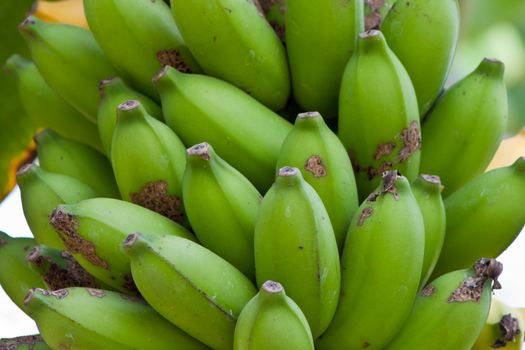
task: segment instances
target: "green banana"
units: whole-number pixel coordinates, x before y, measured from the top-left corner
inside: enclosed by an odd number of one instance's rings
[[[126,350],[139,349],[174,349],[201,350],[208,348],[179,329],[172,325],[158,314],[141,299],[127,296],[119,293],[97,289],[76,287],[52,291],[36,288],[30,290],[26,297],[25,303],[35,320],[45,342],[55,349],[87,350],[98,349]]]
[[[491,299],[493,280],[495,289],[499,287],[497,279],[502,269],[502,265],[493,259],[479,259],[473,268],[451,272],[440,277],[427,286],[418,294],[411,313],[403,327],[392,342],[386,346],[384,350],[441,350],[445,349],[464,350],[469,350],[475,342],[483,327],[488,316]]]
[[[206,74],[223,80],[240,88],[268,107],[273,110],[279,110],[285,105],[290,93],[290,86],[288,66],[285,50],[280,40],[253,1],[239,0],[225,0],[203,1],[171,0],[171,6],[174,17],[180,31],[192,53]]]
[[[446,219],[447,221],[445,238],[442,250],[432,276],[435,278],[447,272],[467,267],[470,261],[474,260],[473,256],[497,257],[511,244],[521,231],[525,224],[524,200],[525,196],[525,157],[521,157],[511,166],[492,170],[488,172],[477,176],[445,200]]]
[[[417,293],[423,261],[424,241],[424,228],[423,217],[406,178],[398,175],[396,171],[387,171],[384,175],[380,186],[362,203],[349,228],[341,259],[341,294],[335,316],[330,326],[317,342],[318,349],[382,349],[396,334],[408,316]]]
[[[422,213],[424,223],[425,239],[425,243],[423,264],[419,287],[423,288],[426,284],[438,260],[445,237],[446,221],[446,216],[444,203],[441,194],[443,187],[438,176],[422,174],[411,184],[413,194]]]
[[[318,111],[326,118],[336,118],[341,79],[344,69],[356,46],[358,36],[364,29],[364,0],[334,0],[322,1],[300,0],[287,0],[286,7],[286,46],[290,68],[293,96],[297,103],[306,110],[313,111]]]
[[[11,350],[52,350],[43,340],[43,338],[39,335],[32,335],[28,336],[24,336],[8,339],[0,339],[0,349]]]
[[[523,348],[523,333],[524,321],[516,310],[496,299],[492,298],[489,314],[486,323],[471,350],[491,350],[497,348],[503,348],[506,350],[519,350]]]
[[[257,212],[262,197],[255,187],[239,172],[216,154],[212,146],[206,143],[201,143],[187,149],[187,164],[182,183],[184,205],[190,224],[201,244],[229,262],[251,279],[255,280],[254,243],[253,234]]]
[[[278,282],[266,281],[262,286],[258,294],[249,301],[243,309],[238,319],[235,329],[233,350],[262,350],[266,349],[279,350],[314,350],[314,345],[310,328],[304,314],[294,301],[286,295],[284,288]]]
[[[320,114],[315,111],[298,114],[294,127],[283,143],[277,162],[277,169],[288,165],[300,169],[304,179],[316,190],[323,202],[334,230],[338,246],[341,250],[351,220],[358,207],[358,195],[352,166],[346,151],[337,136],[328,128]]]
[[[133,278],[141,294],[154,309],[182,330],[211,347],[220,350],[232,349],[235,323],[244,306],[256,293],[254,286],[245,276],[232,265],[204,247],[183,238],[163,235],[150,239],[141,234],[130,234],[124,244],[130,259]]]
[[[41,168],[47,171],[65,175],[72,177],[84,183],[95,191],[99,196],[104,197],[119,198],[119,194],[111,166],[107,159],[99,152],[87,146],[62,136],[50,129],[45,129],[34,136]]]
[[[259,0],[254,2],[258,4],[261,10],[264,14],[268,22],[274,30],[279,38],[284,44],[285,40],[285,22],[286,4],[286,0]]]
[[[405,67],[413,83],[416,92],[421,118],[428,111],[438,96],[446,80],[453,58],[460,31],[459,18],[460,14],[458,0],[412,0],[410,1],[397,1],[381,24],[381,28],[390,47]]]
[[[84,8],[87,21],[90,29],[98,43],[121,77],[128,82],[135,88],[153,98],[158,100],[158,93],[152,84],[151,79],[163,65],[171,65],[180,70],[184,71],[199,72],[200,69],[181,36],[168,5],[161,1],[139,0],[84,0]]]
[[[122,199],[132,202],[159,213],[181,224],[186,221],[181,199],[182,193],[182,179],[186,163],[185,147],[173,130],[163,123],[148,115],[144,107],[136,100],[129,100],[119,105],[117,113],[117,124],[114,132],[111,153],[112,166]]]
[[[19,29],[29,48],[34,62],[40,72],[46,81],[62,98],[68,102],[86,117],[95,122],[99,100],[98,87],[99,81],[116,75],[114,68],[104,55],[92,35],[88,30],[75,26],[45,22],[31,15],[20,25]]]
[[[121,243],[130,232],[140,231],[150,235],[166,234],[179,236],[194,240],[193,236],[181,226],[159,214],[134,204],[119,200],[104,198],[96,198],[82,201],[76,204],[58,206],[50,216],[50,223],[57,232],[68,250],[85,270],[95,277],[119,291],[127,293],[135,293],[136,289],[132,281],[129,260],[122,247]]]
[[[27,260],[30,266],[41,275],[49,290],[56,290],[71,287],[78,287],[101,288],[107,289],[107,285],[103,285],[87,272],[77,263],[69,252],[57,249],[44,245],[36,245],[27,255]]]
[[[505,83],[503,78],[504,72],[504,66],[502,62],[492,59],[484,59],[474,71],[448,89],[440,98],[423,123],[422,128],[422,136],[424,140],[421,151],[421,172],[439,175],[444,186],[444,197],[448,196],[466,183],[475,176],[482,173],[489,164],[501,141],[505,130],[508,116],[508,104]]]
[[[358,49],[348,62],[342,79],[339,103],[339,126],[338,135],[349,154],[355,171],[360,201],[364,200],[378,185],[383,172],[396,169],[411,181],[417,177],[419,167],[421,139],[416,97],[409,77],[401,63],[389,48],[382,33],[375,30],[359,34]]]
[[[48,220],[49,216],[55,207],[60,204],[70,204],[75,203],[81,200],[97,197],[97,193],[92,189],[78,180],[69,176],[45,171],[38,166],[33,164],[29,164],[22,167],[17,174],[17,182],[20,189],[22,206],[25,218],[31,231],[37,242],[58,248],[63,249],[64,245],[61,239],[50,225]]]
[[[28,314],[28,310],[24,305],[24,299],[25,295],[30,288],[45,288],[45,284],[39,273],[31,269],[26,259],[26,255],[37,243],[33,238],[14,238],[1,231],[0,232],[0,285],[12,301],[24,312]]]
[[[156,84],[161,96],[163,112],[167,123],[177,134],[187,146],[205,141],[212,145],[223,158],[251,181],[261,192],[265,191],[271,186],[275,173],[275,164],[283,141],[291,129],[291,124],[237,88],[223,81],[208,76],[182,73],[170,67],[165,67],[155,78]]]
[[[100,140],[96,124],[88,120],[53,91],[45,81],[34,64],[34,63],[16,54],[7,59],[6,66],[8,70],[16,75],[18,93],[23,106],[28,116],[34,120],[38,128],[51,128],[71,139],[81,142],[99,150],[103,150]]]
[[[257,215],[255,226],[255,255],[256,277],[259,286],[268,280],[279,281],[286,289],[287,293],[299,306],[307,318],[314,338],[318,337],[328,326],[334,314],[339,297],[340,277],[339,254],[333,229],[321,199],[314,189],[303,178],[299,169],[285,166],[279,170],[274,184],[266,194]]]
[[[102,80],[99,85],[100,101],[97,117],[98,132],[105,152],[109,158],[111,154],[111,147],[114,131],[117,121],[117,109],[120,104],[127,100],[133,99],[139,101],[146,110],[149,115],[159,120],[162,120],[162,112],[160,107],[153,101],[146,96],[135,91],[130,88],[118,77]]]

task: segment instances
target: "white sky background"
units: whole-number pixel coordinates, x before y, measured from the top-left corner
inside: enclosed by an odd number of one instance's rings
[[[515,306],[525,307],[525,280],[523,277],[523,268],[525,264],[525,234],[521,234],[518,238],[507,251],[503,253],[499,260],[504,264],[504,270],[500,279],[503,289],[495,292],[495,296],[499,299],[510,305]],[[9,338],[17,336],[39,333],[34,322],[21,311],[17,307],[0,288],[0,338]],[[20,200],[20,192],[16,188],[0,206],[0,229],[12,236],[22,236],[31,237],[30,231],[27,225],[24,217]]]

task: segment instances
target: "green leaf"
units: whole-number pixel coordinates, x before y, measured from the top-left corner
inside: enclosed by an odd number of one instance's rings
[[[23,108],[18,98],[16,86],[13,76],[0,72],[0,139],[2,143],[0,147],[0,201],[11,191],[15,184],[14,177],[17,167],[32,157],[32,153],[30,149],[31,137],[35,130],[34,122],[24,114]],[[0,2],[0,48],[0,64],[15,52],[29,57],[28,51],[18,31],[18,25],[27,15],[35,0],[5,0]]]

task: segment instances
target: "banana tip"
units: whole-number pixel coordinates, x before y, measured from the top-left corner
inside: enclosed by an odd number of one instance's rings
[[[209,153],[210,146],[208,143],[204,142],[195,145],[187,149],[187,152],[188,156],[198,156],[204,160],[210,160],[210,151]]]
[[[140,102],[136,100],[127,100],[119,105],[118,108],[121,111],[129,111],[140,107]]]
[[[38,259],[41,257],[41,248],[40,246],[36,246],[27,254],[26,259],[28,262],[33,263],[38,266],[39,266],[43,263],[42,259]]]
[[[32,26],[37,23],[36,22],[35,17],[34,17],[31,15],[27,17],[18,25],[19,30],[21,31],[30,34],[31,36],[33,32],[32,31],[30,28]]]
[[[298,114],[297,118],[302,119],[317,118],[321,117],[321,114],[319,112],[315,111],[309,111],[311,112],[307,112]]]
[[[380,31],[375,29],[371,29],[361,33],[359,35],[360,38],[365,39],[375,37],[380,35],[381,33]]]
[[[163,78],[167,73],[169,69],[170,66],[166,65],[164,65],[160,70],[152,79],[153,84],[157,84],[159,80]]]
[[[123,243],[124,249],[128,250],[129,249],[138,241],[140,234],[138,233],[133,233],[129,235],[128,235]]]
[[[23,176],[27,173],[31,171],[35,166],[33,163],[29,163],[22,165],[18,170],[15,177],[19,178]]]
[[[31,288],[26,295],[23,302],[25,304],[23,305],[28,305],[33,298],[36,292],[39,291],[44,291],[43,289],[37,288]]]
[[[279,169],[278,174],[281,177],[290,177],[297,176],[300,172],[298,168],[287,166],[286,166]]]
[[[99,83],[98,90],[99,88],[99,94],[101,98],[101,99],[105,97],[106,93],[106,87],[114,82],[120,78],[116,77],[112,77],[105,79],[101,80]]]
[[[271,280],[267,280],[269,281],[264,282],[262,286],[262,289],[266,292],[273,294],[275,294],[283,292],[284,290],[283,286],[279,283]]]

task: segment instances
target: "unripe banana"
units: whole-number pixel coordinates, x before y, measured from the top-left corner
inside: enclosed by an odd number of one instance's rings
[[[111,147],[114,131],[117,121],[117,109],[120,104],[131,99],[139,101],[150,116],[162,121],[162,112],[160,107],[153,101],[146,96],[135,91],[130,88],[118,77],[114,77],[100,82],[99,88],[100,94],[100,102],[98,110],[97,119],[98,131],[106,154],[109,158],[111,154]]]
[[[516,310],[496,299],[492,298],[489,314],[486,323],[471,350],[491,350],[497,348],[501,348],[507,350],[519,350],[523,348],[523,333],[524,321]]]
[[[84,183],[95,191],[99,196],[104,197],[119,198],[119,194],[111,166],[107,159],[99,152],[87,146],[62,136],[50,129],[45,129],[34,136],[37,148],[40,166],[47,171],[65,175],[72,177]]]
[[[358,41],[358,49],[348,62],[342,79],[339,103],[339,126],[338,135],[350,155],[356,176],[360,200],[364,200],[378,185],[383,172],[395,169],[412,181],[418,175],[421,142],[419,118],[415,93],[408,75],[401,63],[388,47],[384,37],[379,31],[373,30],[361,34]]]
[[[45,288],[45,283],[39,274],[30,267],[26,259],[26,255],[37,243],[33,238],[14,238],[0,231],[0,286],[14,303],[23,311],[27,314],[28,310],[24,305],[24,298],[30,288]]]
[[[130,232],[140,231],[150,235],[166,234],[179,236],[194,240],[193,236],[181,226],[159,214],[134,204],[119,200],[103,198],[83,200],[76,204],[58,206],[50,216],[50,222],[64,242],[67,249],[84,269],[95,277],[119,291],[127,293],[137,292],[131,276],[129,260],[122,248],[122,242]]]
[[[352,165],[345,149],[335,134],[328,128],[320,114],[316,112],[298,114],[294,127],[283,143],[277,163],[277,169],[288,165],[300,169],[304,179],[314,188],[322,200],[332,224],[338,246],[341,250],[351,219],[358,207],[358,195]]]
[[[286,4],[286,0],[259,0],[254,2],[257,4],[258,3],[268,22],[272,27],[282,42],[284,43],[285,39],[285,22]]]
[[[467,267],[470,261],[474,260],[473,256],[497,257],[512,243],[525,225],[525,168],[525,157],[521,157],[511,166],[492,170],[477,176],[445,200],[446,218],[447,222],[444,244],[438,261],[433,273],[434,278],[450,271]]]
[[[46,23],[30,15],[20,26],[20,31],[30,49],[32,57],[38,69],[48,84],[63,98],[90,120],[96,121],[97,109],[99,101],[98,86],[100,80],[116,75],[114,68],[104,55],[90,32],[86,29],[70,25]]]
[[[445,237],[446,221],[446,216],[444,203],[441,194],[443,187],[438,176],[422,174],[411,184],[412,191],[423,216],[425,235],[425,243],[423,264],[419,287],[423,288],[426,284],[438,260]]]
[[[185,147],[173,130],[163,123],[148,115],[144,107],[136,100],[129,100],[119,105],[117,113],[117,124],[114,132],[111,150],[111,158],[114,174],[123,200],[129,201],[154,211],[182,224],[186,221],[181,199],[182,193],[182,179],[186,163]]]
[[[353,219],[349,229],[341,258],[341,294],[335,317],[327,330],[316,343],[318,349],[382,349],[396,334],[408,316],[417,293],[423,260],[424,240],[424,228],[423,217],[406,178],[398,175],[396,171],[389,171],[384,174],[381,184],[361,205]]]
[[[259,285],[268,280],[279,281],[286,289],[287,293],[299,306],[308,320],[314,338],[318,337],[328,326],[334,314],[339,296],[340,276],[339,255],[335,236],[328,215],[318,194],[303,178],[298,168],[284,167],[279,170],[274,184],[266,194],[262,202],[256,219],[255,230],[255,255],[256,277]]]
[[[53,91],[45,81],[34,64],[34,63],[15,54],[10,57],[5,64],[8,70],[14,72],[17,80],[17,87],[19,96],[25,111],[33,120],[38,128],[51,128],[71,139],[81,142],[99,150],[103,150],[100,140],[96,124],[88,120]]]
[[[255,187],[239,172],[216,154],[212,146],[206,143],[201,143],[187,149],[187,163],[183,179],[183,191],[184,205],[190,224],[201,244],[229,262],[251,279],[255,280],[254,245],[254,232],[255,220],[262,197]]]
[[[508,107],[506,89],[503,77],[504,71],[504,66],[502,62],[492,59],[484,59],[474,71],[453,85],[442,95],[423,123],[422,128],[422,136],[424,140],[421,152],[421,172],[439,175],[444,186],[444,197],[448,196],[458,189],[475,176],[482,173],[486,169],[496,151],[505,131],[508,115]]]
[[[346,65],[356,46],[358,36],[364,29],[364,0],[334,0],[322,1],[300,0],[287,0],[286,7],[286,46],[291,74],[293,97],[305,110],[318,111],[326,118],[336,118],[338,101],[342,75]]]
[[[163,65],[170,65],[182,71],[200,72],[200,69],[181,36],[171,13],[169,6],[162,1],[138,0],[84,0],[84,7],[86,16],[90,29],[98,43],[108,58],[113,64],[122,78],[135,88],[153,98],[158,100],[158,93],[152,84],[151,79]]]
[[[163,316],[182,330],[211,347],[220,350],[232,350],[235,323],[244,306],[256,293],[254,286],[245,276],[232,265],[204,247],[183,238],[163,235],[150,239],[141,234],[130,234],[124,244],[130,259],[133,278],[141,294],[152,307]]]
[[[243,309],[237,321],[234,337],[234,350],[263,350],[267,349],[278,350],[314,350],[312,335],[309,325],[302,311],[292,299],[287,296],[281,284],[271,281],[266,281],[256,296],[249,301]]]
[[[36,321],[43,339],[54,349],[89,350],[100,349],[124,350],[141,349],[172,349],[203,350],[208,348],[168,322],[158,314],[141,299],[114,292],[97,289],[75,287],[53,291],[49,291],[37,288],[30,290],[25,301],[27,307]]]
[[[430,108],[439,94],[445,82],[452,63],[460,29],[459,20],[460,14],[458,0],[413,0],[409,1],[397,1],[382,23],[381,28],[391,48],[406,69],[413,83],[417,96],[420,113],[422,118]]]
[[[384,350],[441,350],[445,349],[470,350],[483,327],[488,316],[492,291],[491,287],[494,280],[494,288],[498,288],[499,284],[496,280],[502,269],[502,265],[493,259],[479,259],[473,269],[461,270],[448,273],[433,281],[419,292],[410,315],[400,331],[392,342],[386,346]]]
[[[0,339],[0,349],[9,350],[52,350],[43,340],[43,338],[39,335],[31,335],[29,336],[22,336],[14,338],[8,339]]]
[[[171,0],[171,6],[175,19],[180,31],[192,53],[206,74],[228,82],[240,88],[268,107],[274,110],[279,110],[286,104],[290,91],[289,73],[285,50],[280,40],[253,1],[239,0],[192,1],[182,0]]]
[[[69,176],[45,171],[36,165],[32,164],[21,167],[17,174],[17,182],[20,189],[22,206],[25,218],[31,231],[37,242],[61,249],[65,248],[63,242],[50,225],[48,220],[49,216],[55,207],[60,204],[71,204],[86,199],[97,197],[97,193],[88,186],[76,179]]]
[[[275,164],[283,141],[291,129],[291,124],[248,95],[232,85],[218,79],[202,75],[184,74],[170,67],[165,67],[154,79],[161,95],[163,112],[167,123],[187,146],[205,141],[212,145],[222,158],[248,178],[261,192],[265,191],[271,186],[275,173]]]
[[[27,255],[27,260],[30,266],[41,275],[49,290],[56,290],[71,287],[78,287],[101,288],[107,289],[107,285],[102,284],[98,281],[80,266],[69,252],[57,249],[44,245],[36,245]]]

